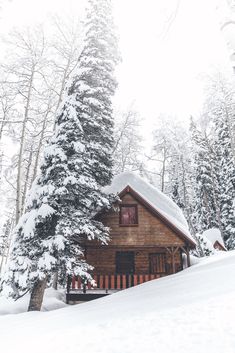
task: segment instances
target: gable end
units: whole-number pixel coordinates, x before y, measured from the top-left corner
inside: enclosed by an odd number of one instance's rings
[[[161,213],[150,204],[138,193],[128,185],[119,193],[119,197],[121,198],[125,195],[129,193],[149,211],[150,211],[152,215],[158,218],[169,228],[184,241],[188,244],[188,246],[192,249],[196,247],[196,244],[185,234],[171,222]]]

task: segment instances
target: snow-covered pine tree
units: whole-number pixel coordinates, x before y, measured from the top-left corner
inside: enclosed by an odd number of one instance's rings
[[[178,122],[172,123],[173,118],[165,117],[162,120],[162,117],[158,123],[158,127],[154,132],[154,141],[153,154],[149,159],[157,162],[157,169],[155,173],[159,176],[159,183],[155,182],[162,191],[170,196],[182,210],[188,222],[192,234],[196,233],[194,226],[194,221],[192,218],[193,211],[194,190],[192,170],[192,164],[190,138],[188,131]]]
[[[226,111],[221,107],[221,109],[217,110],[215,118],[215,123],[217,138],[217,153],[219,157],[220,161],[219,179],[220,185],[220,192],[221,226],[222,234],[228,249],[235,249],[235,206],[234,202],[235,198],[235,162],[233,153],[232,148],[231,139],[231,131],[229,128],[229,124]]]
[[[79,69],[69,90],[69,93],[74,90],[78,92],[76,98],[77,101],[81,103],[78,107],[78,112],[83,130],[87,148],[89,149],[91,157],[86,161],[89,163],[95,179],[100,185],[105,185],[110,182],[112,171],[112,160],[111,156],[113,149],[113,133],[114,125],[112,115],[112,108],[111,99],[115,91],[117,84],[113,77],[113,73],[116,65],[120,59],[117,44],[117,40],[113,28],[112,5],[112,0],[89,0],[90,5],[88,14],[87,29],[84,48],[79,59]]]
[[[196,250],[194,250],[195,255],[200,257],[209,256],[215,253],[216,250],[214,248],[211,242],[209,241],[208,240],[204,234],[205,233],[200,234],[198,233],[194,235],[194,238],[197,242],[197,246]]]
[[[214,144],[205,133],[198,130],[193,120],[192,119],[190,129],[193,143],[194,155],[194,176],[195,180],[194,187],[195,200],[194,205],[194,212],[196,223],[197,232],[201,233],[206,230],[214,227],[219,228],[221,223],[220,219],[219,198],[219,189],[218,174],[219,170],[218,163],[218,159],[214,148]]]
[[[235,224],[234,209],[235,187],[235,116],[234,112],[235,104],[235,83],[234,79],[224,77],[221,73],[217,73],[210,83],[206,105],[208,113],[213,124],[214,139],[215,143],[217,157],[219,161],[219,177],[220,199],[220,203],[221,225],[220,229],[228,250],[235,248]]]
[[[169,161],[168,162],[168,192],[171,197],[182,210],[186,218],[189,225],[190,231],[195,235],[195,230],[194,221],[192,217],[194,204],[193,203],[194,199],[193,178],[193,174],[191,148],[190,137],[188,131],[179,125],[174,126],[174,138],[172,138],[172,148]]]
[[[113,143],[113,128],[111,98],[115,91],[116,83],[114,76],[114,69],[118,59],[116,38],[113,32],[113,23],[111,13],[111,0],[90,0],[86,25],[87,29],[84,47],[79,62],[77,73],[69,86],[67,96],[61,106],[61,111],[56,120],[56,128],[53,136],[45,151],[40,173],[28,195],[26,210],[15,230],[14,240],[7,272],[4,279],[5,287],[10,288],[10,295],[17,297],[28,290],[32,293],[28,310],[40,310],[45,286],[55,272],[59,272],[59,276],[65,279],[65,273],[69,275],[79,275],[85,278],[90,278],[89,272],[90,266],[84,261],[82,244],[85,239],[97,239],[104,243],[108,241],[110,231],[100,222],[93,217],[100,208],[111,208],[113,198],[102,193],[101,188],[111,182],[112,172],[112,159],[110,151]]]

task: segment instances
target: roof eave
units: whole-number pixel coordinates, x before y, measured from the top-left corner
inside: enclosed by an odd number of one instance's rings
[[[215,247],[216,243],[223,248],[224,251],[228,251],[227,250],[223,244],[221,244],[221,242],[217,240],[215,241],[213,246]]]
[[[126,194],[127,193],[129,193],[137,199],[148,209],[156,216],[162,220],[165,225],[166,225],[178,235],[186,241],[190,247],[190,248],[194,249],[196,247],[196,243],[192,241],[189,237],[176,226],[163,215],[160,211],[156,209],[149,203],[137,192],[128,184],[122,191],[118,194],[120,198]]]

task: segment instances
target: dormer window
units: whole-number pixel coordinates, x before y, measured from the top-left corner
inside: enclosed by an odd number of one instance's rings
[[[120,220],[119,222],[121,226],[133,226],[138,225],[138,212],[137,205],[135,204],[128,204],[126,205],[121,205],[120,208]]]

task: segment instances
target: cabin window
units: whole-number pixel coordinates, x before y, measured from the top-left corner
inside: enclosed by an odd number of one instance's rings
[[[134,252],[132,251],[127,251],[121,252],[123,251],[119,251],[117,252],[116,253],[116,273],[119,274],[133,274],[134,272]]]
[[[150,274],[162,273],[166,273],[166,257],[165,253],[156,253],[152,254],[149,254],[149,258]]]
[[[120,219],[119,221],[120,225],[125,226],[138,225],[138,214],[137,205],[121,205],[120,208]]]

